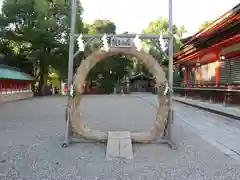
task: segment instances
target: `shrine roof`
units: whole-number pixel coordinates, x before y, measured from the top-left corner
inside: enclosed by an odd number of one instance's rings
[[[208,47],[219,42],[219,41],[232,37],[237,34],[239,34],[240,22],[240,4],[238,4],[232,9],[211,23],[206,27],[198,32],[192,36],[185,38],[181,40],[184,44],[181,49],[183,49],[182,50],[174,55],[174,61],[177,61],[195,52]]]
[[[0,79],[9,79],[20,80],[31,81],[35,81],[35,78],[26,73],[20,71],[16,68],[4,65],[0,65]]]
[[[135,80],[139,78],[144,78],[142,79],[150,80],[154,79],[154,78],[143,73],[142,73],[129,77],[129,80]]]
[[[200,37],[208,35],[208,36],[213,33],[220,29],[229,22],[234,20],[234,18],[233,18],[235,15],[240,13],[240,3],[233,8],[212,22],[207,26],[192,36],[188,37],[189,39],[186,43],[185,45],[190,44],[195,42],[193,41]]]
[[[188,42],[192,39],[192,36],[189,36],[185,38],[182,38],[180,41],[184,44]]]

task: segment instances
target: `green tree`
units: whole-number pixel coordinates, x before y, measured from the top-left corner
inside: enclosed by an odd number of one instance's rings
[[[98,19],[94,21],[92,22],[94,23],[90,24],[85,23],[84,26],[84,31],[88,33],[89,34],[105,34],[103,33],[111,34],[115,34],[116,28],[116,26],[113,21],[112,23],[110,20],[102,20]],[[85,55],[87,55],[91,53],[91,52],[97,50],[95,49],[99,49],[102,45],[101,39],[97,39],[97,38],[90,43],[88,45],[85,49]]]
[[[42,1],[34,0],[3,0],[2,13],[0,20],[0,26],[5,27],[1,34],[8,47],[14,42],[18,50],[18,53],[29,58],[35,72],[34,73],[39,80],[40,90],[44,95],[50,69],[56,69],[64,75],[67,73],[68,47],[70,20],[70,14],[71,0],[40,0]],[[77,9],[78,14],[77,19],[76,33],[83,31],[83,24],[81,18],[78,17],[82,12],[81,4],[78,2]]]
[[[158,42],[153,42],[150,40],[145,40],[144,43],[147,48],[148,49],[150,54],[162,64],[165,65],[169,64],[168,63],[168,61],[166,57],[167,53],[167,49],[163,49],[163,47],[161,46],[159,46]],[[158,19],[151,21],[147,28],[143,30],[143,33],[150,34],[166,34],[169,32],[168,19],[161,17],[158,18]],[[184,26],[180,26],[178,27],[175,25],[173,25],[173,29],[174,41],[173,47],[174,53],[178,52],[179,51],[182,44],[180,40],[182,36],[186,31]],[[165,40],[163,45],[167,46],[167,40],[166,42]],[[155,47],[158,46],[158,48]]]
[[[210,21],[204,21],[202,25],[201,23],[199,30],[201,30],[205,28],[212,23],[211,19]]]
[[[116,25],[112,21],[108,20],[102,20],[98,19],[96,20],[92,23],[92,24],[88,26],[88,33],[91,34],[105,34],[103,33],[111,34],[115,33],[116,29]]]
[[[98,63],[93,67],[88,76],[88,78],[91,85],[94,81],[94,86],[99,86],[104,88],[107,93],[111,93],[113,90],[114,85],[118,83],[126,74],[128,74],[131,68],[133,63],[130,58],[123,55],[118,55],[116,56],[108,57],[104,60]],[[85,29],[88,29],[88,33],[91,34],[105,34],[103,33],[111,34],[115,34],[116,28],[115,24],[112,22],[108,20],[96,20],[91,24],[85,24]],[[100,48],[101,44],[101,40],[99,39],[95,39],[86,49],[86,55],[99,48]]]

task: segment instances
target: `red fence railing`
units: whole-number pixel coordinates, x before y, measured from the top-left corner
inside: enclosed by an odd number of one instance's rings
[[[188,89],[205,90],[211,90],[215,89],[222,90],[240,90],[240,83],[230,83],[232,84],[226,83],[222,83],[210,82],[208,83],[197,84],[193,83],[175,83],[173,86],[174,89]]]

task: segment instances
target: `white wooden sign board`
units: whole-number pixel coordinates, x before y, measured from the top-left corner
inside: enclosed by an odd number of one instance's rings
[[[133,47],[134,43],[134,39],[133,38],[129,38],[123,37],[113,36],[111,39],[110,46],[113,48],[122,48],[120,47],[124,48],[128,48]]]

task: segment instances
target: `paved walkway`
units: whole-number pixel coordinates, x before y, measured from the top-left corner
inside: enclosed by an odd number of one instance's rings
[[[194,127],[187,124],[192,120],[197,123],[211,119],[225,121],[221,116],[217,117],[209,113],[205,114],[199,110],[196,111],[202,116],[196,119],[195,109],[188,108],[181,104],[177,103],[174,105],[179,113],[187,112],[175,119],[173,129],[174,130],[173,137],[178,146],[178,150],[171,150],[167,146],[154,144],[144,145],[137,144],[133,146],[134,160],[125,160],[121,159],[114,161],[106,161],[106,144],[84,143],[74,144],[64,150],[60,146],[63,141],[64,127],[64,111],[66,103],[66,97],[47,97],[45,98],[37,98],[0,105],[0,180],[7,180],[89,180],[142,180],[174,180],[178,179],[191,180],[240,180],[240,162],[226,155],[216,148],[202,139],[195,131]],[[150,128],[155,119],[156,110],[153,105],[141,99],[136,97],[116,95],[111,95],[103,96],[99,95],[97,96],[86,96],[82,103],[82,116],[89,127],[104,130],[125,130],[142,131]],[[187,122],[183,121],[183,117]]]
[[[220,150],[225,154],[237,160],[240,160],[240,145],[239,141],[240,137],[240,121],[226,117],[216,114],[205,111],[204,110],[189,106],[175,102],[174,105],[175,118],[178,119],[192,127],[192,130],[196,133],[206,141],[213,145]],[[157,106],[157,101],[156,96],[146,96],[142,98],[147,101],[152,105]],[[205,107],[209,106],[214,107],[211,103],[210,105],[205,105]],[[215,109],[217,106],[221,106],[216,104]],[[193,99],[191,103],[195,102]]]
[[[214,112],[230,117],[235,118],[240,120],[240,105],[239,107],[235,106],[229,106],[218,103],[211,103],[198,100],[182,97],[175,96],[173,99],[176,101],[189,105],[191,105],[197,107]]]

